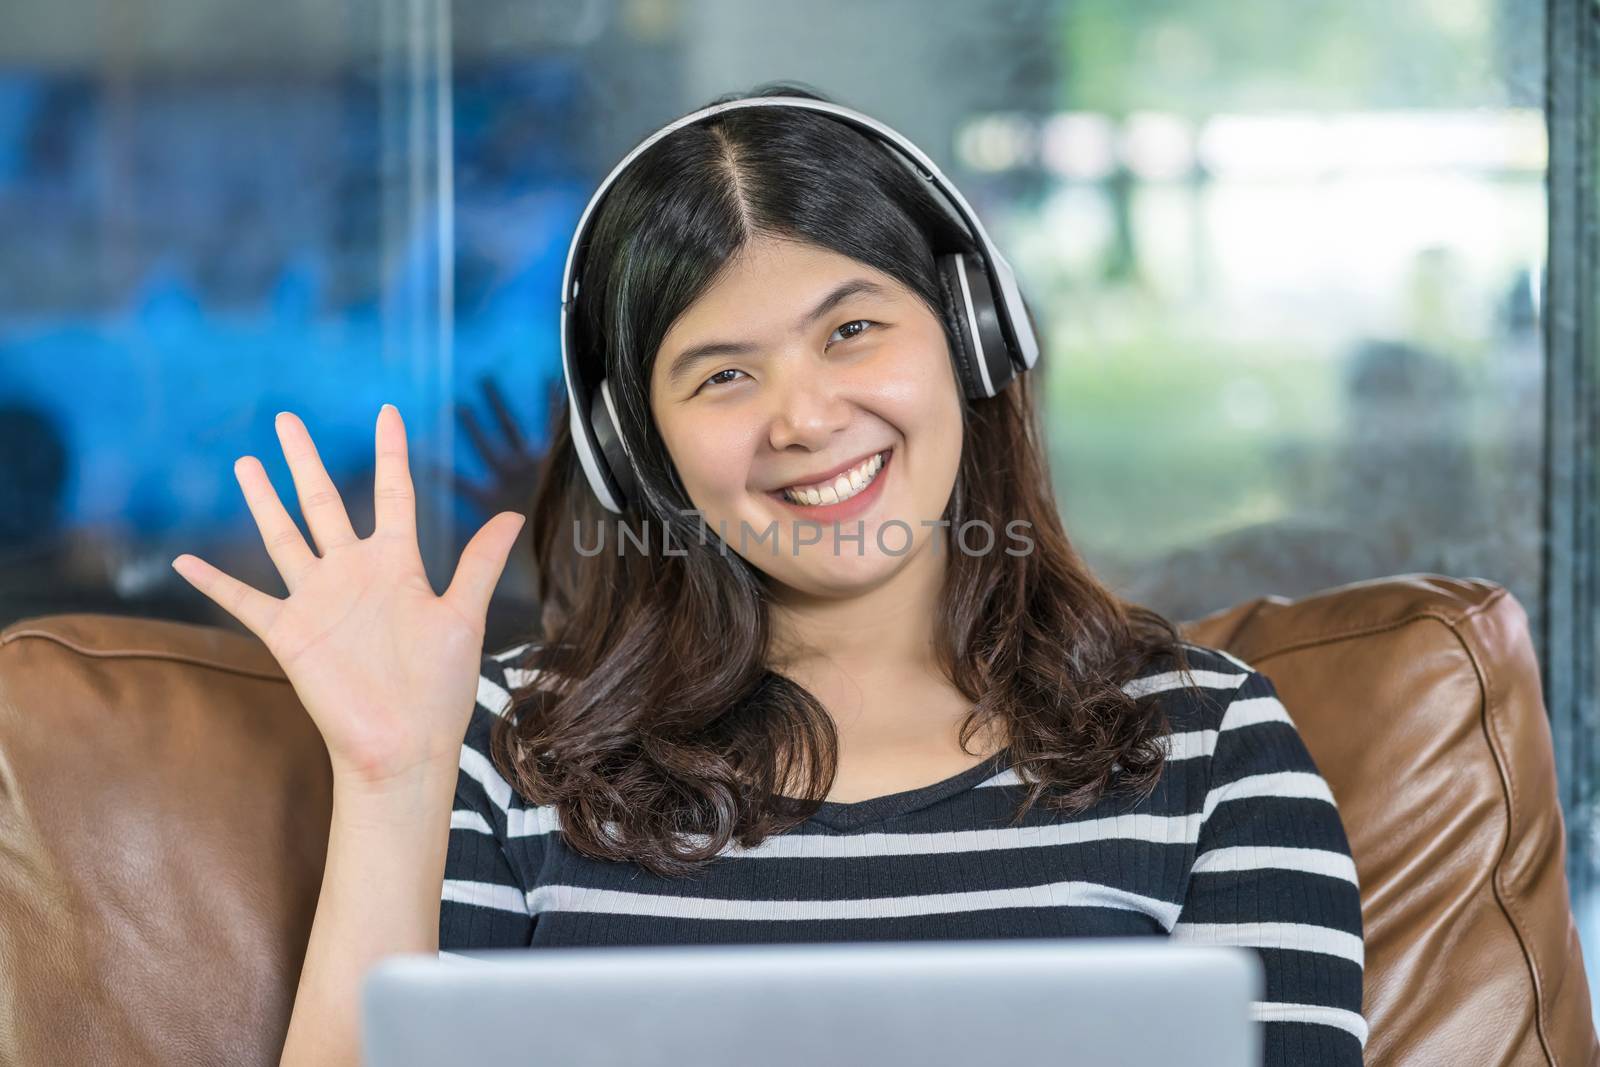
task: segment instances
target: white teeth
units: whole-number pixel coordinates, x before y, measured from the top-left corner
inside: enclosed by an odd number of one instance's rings
[[[846,473],[838,476],[831,482],[800,488],[791,488],[784,491],[784,496],[792,502],[812,506],[837,503],[849,499],[871,484],[883,464],[883,453],[879,453]]]

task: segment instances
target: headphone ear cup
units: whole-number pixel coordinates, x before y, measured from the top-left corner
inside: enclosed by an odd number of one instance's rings
[[[976,354],[971,336],[969,319],[965,312],[965,298],[960,282],[960,273],[956,263],[960,254],[944,254],[936,257],[936,271],[943,298],[943,305],[952,328],[952,357],[957,378],[966,396],[976,399],[984,396],[975,366]]]
[[[988,274],[977,254],[951,253],[937,257],[936,265],[948,313],[953,322],[958,343],[953,350],[957,374],[968,396],[977,399],[995,396],[1009,384],[1016,373],[1001,329]]]
[[[623,508],[628,507],[635,497],[635,484],[632,465],[615,420],[608,379],[602,379],[598,387],[593,390],[590,401],[590,424],[601,450],[602,474],[610,484],[613,496]]]

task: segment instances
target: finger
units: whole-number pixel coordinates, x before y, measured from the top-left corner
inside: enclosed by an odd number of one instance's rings
[[[461,614],[473,620],[485,620],[490,599],[499,581],[508,557],[524,524],[524,517],[514,512],[501,512],[481,527],[465,547],[453,578],[443,597]]]
[[[505,400],[503,394],[492,378],[486,376],[483,380],[484,391],[493,410],[502,433],[516,454],[522,454],[527,451],[525,441]]]
[[[416,541],[416,502],[413,482],[409,468],[408,447],[403,419],[393,404],[384,404],[379,414],[375,433],[374,516],[375,534]]]
[[[302,514],[319,549],[324,556],[332,549],[354,542],[357,538],[339,494],[321,461],[316,448],[303,422],[291,412],[278,413],[275,424],[283,451],[290,467]]]
[[[183,577],[213,601],[236,618],[257,637],[264,640],[283,603],[280,599],[269,596],[221,571],[210,564],[190,554],[182,554],[173,560],[172,567]]]
[[[291,593],[317,558],[283,505],[259,460],[252,456],[244,456],[234,463],[234,472],[269,555]]]

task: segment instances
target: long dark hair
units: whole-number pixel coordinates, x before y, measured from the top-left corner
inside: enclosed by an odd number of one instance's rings
[[[587,487],[561,407],[529,522],[542,610],[528,649],[512,666],[534,672],[494,731],[491,753],[498,770],[530,803],[555,805],[566,842],[587,856],[632,861],[662,875],[689,875],[734,841],[746,848],[805,819],[830,789],[838,755],[832,719],[812,694],[768,666],[770,584],[766,575],[708,533],[679,484],[648,407],[651,364],[666,332],[748,240],[760,234],[810,242],[879,269],[919,294],[952,339],[954,328],[940,300],[933,255],[971,247],[970,239],[888,148],[827,116],[791,107],[736,110],[673,132],[636,159],[598,207],[588,246],[576,332],[579,360],[603,367],[614,391],[621,431],[635,452],[638,504],[621,517],[604,512]],[[964,447],[946,518],[952,526],[983,519],[993,531],[1026,520],[1031,552],[951,552],[934,639],[948,679],[975,705],[961,726],[962,748],[987,725],[1003,724],[1015,770],[1030,786],[1014,818],[1038,803],[1070,813],[1086,809],[1113,789],[1147,797],[1157,785],[1169,726],[1158,699],[1131,697],[1121,686],[1158,659],[1188,670],[1178,629],[1155,611],[1121,601],[1094,577],[1063,532],[1048,475],[1029,374],[992,399],[963,400]],[[616,521],[647,542],[651,530],[668,530],[674,552],[578,551],[578,527]],[[777,81],[747,94],[827,97],[804,84]],[[791,781],[805,785],[799,798],[782,795]]]

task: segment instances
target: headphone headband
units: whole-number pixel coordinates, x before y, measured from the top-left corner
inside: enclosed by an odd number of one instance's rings
[[[831,102],[796,96],[745,97],[700,109],[671,122],[642,140],[614,166],[587,202],[575,229],[564,267],[560,318],[562,369],[568,393],[571,436],[594,492],[608,511],[621,512],[623,502],[606,476],[602,449],[589,416],[594,397],[587,395],[588,385],[579,381],[571,335],[571,320],[579,290],[588,229],[593,214],[615,181],[637,157],[674,131],[725,112],[757,107],[789,107],[823,113],[874,137],[895,150],[912,171],[934,187],[953,216],[974,239],[978,257],[994,283],[995,326],[1002,332],[1007,347],[1019,356],[1021,369],[1032,369],[1039,355],[1038,341],[1028,320],[1011,266],[991,241],[971,206],[931,159],[901,134],[865,114]]]

